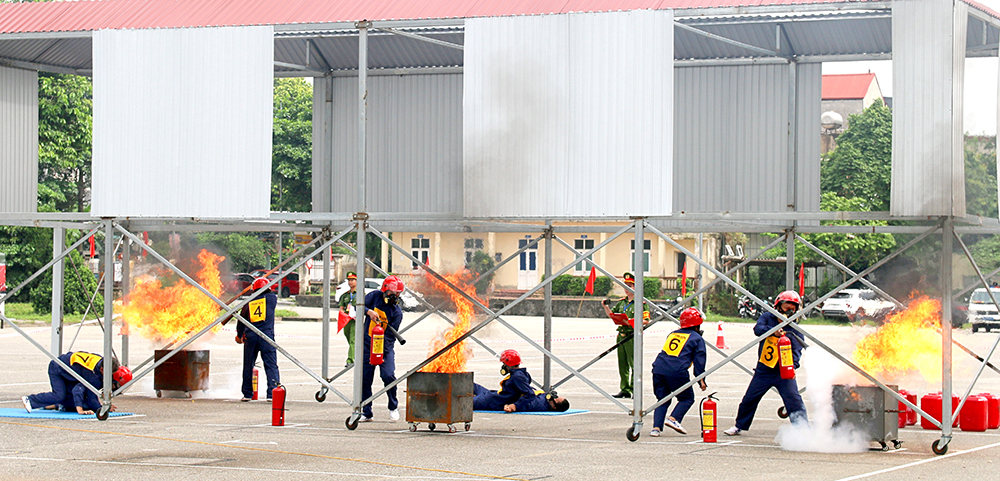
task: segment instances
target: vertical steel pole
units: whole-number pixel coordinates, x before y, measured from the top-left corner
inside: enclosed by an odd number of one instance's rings
[[[633,309],[634,313],[633,348],[633,368],[632,372],[633,384],[633,434],[638,436],[642,428],[642,405],[643,389],[642,384],[643,334],[642,323],[644,319],[645,300],[644,295],[644,222],[643,218],[636,218],[635,223],[634,250],[633,261],[635,280],[634,289],[635,289]]]
[[[942,300],[941,315],[942,347],[942,439],[939,445],[944,448],[950,442],[952,435],[952,310],[951,306],[952,278],[952,255],[954,235],[954,219],[949,216],[944,221],[942,229],[941,276]]]
[[[794,229],[790,229],[786,231],[786,271],[785,290],[795,290],[795,242]]]
[[[122,247],[123,251],[121,293],[122,305],[125,306],[129,303],[128,298],[130,291],[130,268],[132,239],[127,237],[123,240]],[[123,321],[121,341],[120,361],[123,366],[127,366],[129,357],[129,336]]]
[[[705,258],[704,251],[704,238],[703,233],[698,233],[698,256],[703,259]],[[703,276],[703,266],[698,262],[697,283],[696,289],[701,289]],[[704,301],[704,293],[700,293],[698,296],[698,306],[704,315],[707,311]]]
[[[368,29],[372,24],[367,21],[360,21],[355,24],[359,30],[358,105],[359,114],[358,121],[358,154],[359,170],[358,175],[359,197],[357,220],[357,281],[355,341],[356,351],[356,356],[364,357],[364,322],[366,314],[365,302],[365,282],[366,266],[365,261],[366,211],[366,119],[368,44]],[[354,412],[360,415],[361,410],[363,373],[363,359],[356,359],[354,370]]]
[[[550,282],[544,287],[544,315],[543,338],[543,345],[548,352],[552,352],[552,283]],[[552,227],[550,226],[546,229],[545,236],[545,250],[544,273],[544,279],[548,279],[552,273]],[[543,362],[543,391],[549,392],[551,385],[551,357],[545,356]]]
[[[64,269],[65,263],[64,258],[60,258],[52,267],[52,288],[51,311],[51,352],[54,356],[58,356],[62,354],[64,303]],[[65,229],[61,227],[57,227],[53,229],[53,257],[55,258],[61,255],[65,248]]]
[[[322,327],[321,376],[325,379],[329,379],[329,355],[330,333],[330,298],[331,294],[330,287],[330,264],[332,260],[331,252],[331,248],[324,248],[323,257],[323,277],[322,300]],[[324,236],[326,235],[326,231],[324,231]]]
[[[103,377],[102,402],[103,406],[110,406],[111,400],[111,385],[113,350],[112,348],[113,316],[114,248],[114,228],[112,219],[105,219],[104,260],[104,322]]]

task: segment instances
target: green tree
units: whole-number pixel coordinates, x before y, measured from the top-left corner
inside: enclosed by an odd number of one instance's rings
[[[997,192],[996,137],[985,138],[975,137],[966,137],[965,148],[965,174],[966,208],[968,214],[992,218],[998,218]]]
[[[312,87],[304,79],[275,79],[274,84],[274,104],[271,203],[273,211],[283,211],[306,212],[311,211],[311,199],[312,153],[311,149],[312,131]]]
[[[39,205],[60,212],[84,212],[89,210],[87,203],[87,191],[90,187],[92,166],[91,159],[93,95],[92,81],[88,78],[70,75],[49,74],[44,72],[39,74],[39,150],[38,195]]]
[[[64,295],[63,308],[65,314],[83,314],[90,305],[89,313],[96,317],[103,316],[104,296],[98,291],[95,297],[95,291],[99,288],[97,280],[87,266],[83,256],[79,251],[74,250],[66,257],[64,276]],[[31,303],[36,313],[51,313],[52,283],[52,273],[51,269],[39,276],[37,284],[30,290]],[[90,299],[94,296],[92,306]]]
[[[474,272],[477,277],[495,267],[495,260],[486,251],[478,250],[473,253],[472,262],[468,267],[470,271]],[[475,285],[477,294],[481,296],[485,295],[496,273],[492,273],[480,279]]]
[[[862,211],[885,211],[889,209],[892,143],[892,111],[878,99],[860,114],[850,116],[848,129],[837,138],[838,147],[826,155],[821,164],[821,190],[825,193],[832,193],[843,198],[857,198],[862,200]]]
[[[223,251],[232,272],[247,272],[251,270],[268,264],[269,255],[274,251],[274,243],[269,243],[250,233],[230,232],[226,233],[204,232],[196,235],[197,241],[202,244],[212,244],[217,246]]]

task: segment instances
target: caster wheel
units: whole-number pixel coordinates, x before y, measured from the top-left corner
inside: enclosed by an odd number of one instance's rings
[[[110,413],[110,409],[100,408],[95,414],[97,419],[101,421],[104,421],[108,419]]]
[[[346,418],[345,422],[345,426],[350,430],[354,430],[358,427],[358,422],[360,418],[355,418],[353,415]],[[353,417],[353,421],[352,423],[352,419]]]
[[[315,395],[315,397],[316,401],[321,403],[325,401],[326,397],[326,392],[322,390],[319,390]]]
[[[457,432],[457,428],[453,425],[450,424],[446,427],[448,427],[448,431],[449,433],[453,433]]]
[[[903,443],[901,443],[903,442],[898,440],[894,440],[892,441],[893,445],[893,448],[898,450],[899,449],[900,449]]]
[[[430,431],[435,431],[436,425],[435,423],[428,423],[428,427]]]
[[[889,447],[887,443],[883,442],[880,442],[881,449],[884,453],[885,452],[889,451]]]
[[[778,414],[779,418],[784,419],[788,418],[789,415],[787,411],[784,406],[780,407],[779,407],[777,411],[777,416]]]
[[[629,427],[626,433],[626,437],[629,441],[634,442],[639,438],[639,433],[635,430],[635,426]]]
[[[188,399],[192,398],[192,394],[191,393],[186,391],[185,394],[185,395]]]
[[[417,430],[417,425],[415,424],[410,424],[409,427],[409,431],[412,432],[416,432]]]
[[[156,390],[156,392],[155,393],[157,398],[163,397],[162,396],[162,392],[160,390]]]
[[[948,449],[948,445],[946,444],[940,447],[940,440],[937,440],[932,443],[932,450],[935,454],[939,455],[943,455],[947,453]]]
[[[471,427],[471,423],[465,423],[464,426],[465,431],[470,431]]]

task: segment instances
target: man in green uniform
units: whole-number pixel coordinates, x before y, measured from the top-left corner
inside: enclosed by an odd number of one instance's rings
[[[620,343],[617,352],[620,380],[620,392],[614,395],[615,398],[631,398],[633,394],[632,372],[634,367],[633,346],[632,336],[634,329],[628,322],[623,325],[618,325],[616,342]],[[603,306],[606,313],[610,318],[614,314],[624,314],[630,322],[634,324],[634,293],[626,289],[626,296],[618,301],[613,307],[609,307],[609,300],[605,300]],[[623,276],[623,280],[630,288],[634,288],[634,275],[627,271]],[[647,324],[649,319],[649,312],[648,307],[644,302],[642,318],[643,325]],[[627,337],[627,341],[621,342]]]
[[[350,367],[354,364],[355,342],[355,328],[356,324],[353,318],[357,283],[357,276],[355,272],[349,271],[346,276],[350,290],[342,295],[338,302],[340,310],[343,314],[350,316],[352,319],[343,327],[343,331],[347,340],[349,346],[347,359],[345,367]]]

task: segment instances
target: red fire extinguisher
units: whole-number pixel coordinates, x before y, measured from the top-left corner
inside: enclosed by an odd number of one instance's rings
[[[381,365],[384,361],[384,357],[383,353],[384,347],[384,333],[385,331],[381,324],[375,324],[372,328],[372,336],[370,359],[369,363],[372,365]]]
[[[782,335],[777,342],[779,353],[779,369],[781,379],[795,379],[795,371],[791,343],[787,336]]]
[[[702,400],[700,406],[701,412],[702,432],[703,442],[708,443],[713,443],[717,442],[717,399],[713,396],[717,393],[714,392]]]
[[[272,426],[284,426],[284,418],[286,391],[284,386],[280,384],[272,389]]]
[[[259,374],[258,370],[255,366],[253,370],[252,385],[252,395],[251,400],[258,400],[258,374]]]

